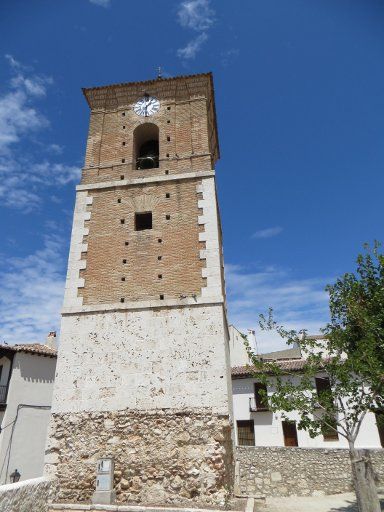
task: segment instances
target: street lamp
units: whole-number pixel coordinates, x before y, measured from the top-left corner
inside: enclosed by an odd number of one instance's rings
[[[11,483],[15,483],[19,481],[21,476],[21,475],[16,468],[15,470],[10,476]]]

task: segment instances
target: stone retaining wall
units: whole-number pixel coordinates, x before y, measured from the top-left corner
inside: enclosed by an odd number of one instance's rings
[[[231,491],[233,458],[230,423],[227,417],[213,414],[209,410],[193,411],[128,411],[56,414],[52,416],[51,433],[46,454],[46,471],[49,476],[57,478],[57,488],[53,497],[54,502],[89,503],[95,488],[96,466],[97,460],[102,457],[113,457],[115,462],[115,487],[118,504],[164,505],[169,504],[191,506],[201,505],[224,506]]]
[[[46,512],[48,509],[48,499],[51,483],[49,479],[41,476],[40,478],[32,479],[12,484],[8,484],[0,486],[0,510],[6,512]]]
[[[348,450],[339,449],[296,448],[274,447],[237,447],[236,457],[239,464],[240,478],[240,492],[244,495],[262,494],[268,496],[289,496],[293,495],[300,496],[333,494],[352,491],[352,483],[351,468]],[[379,486],[384,484],[384,450],[370,450],[373,465]]]

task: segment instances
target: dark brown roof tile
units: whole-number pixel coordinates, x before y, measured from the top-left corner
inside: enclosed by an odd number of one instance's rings
[[[23,352],[53,357],[57,357],[57,350],[41,344],[37,343],[33,343],[31,344],[20,344],[12,345],[0,344],[0,351],[1,349],[13,352]]]

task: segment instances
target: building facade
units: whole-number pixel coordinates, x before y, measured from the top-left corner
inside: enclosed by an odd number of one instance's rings
[[[1,427],[0,440],[0,485],[10,483],[12,474],[17,470],[22,480],[43,476],[44,456],[44,451],[50,414],[56,363],[56,351],[54,347],[35,343],[37,344],[0,345],[0,423]]]
[[[348,444],[345,438],[337,434],[331,429],[324,431],[322,435],[311,438],[306,431],[298,430],[297,425],[300,419],[299,413],[294,411],[283,415],[280,411],[272,412],[265,404],[259,391],[264,390],[269,396],[274,393],[273,378],[267,387],[260,382],[251,371],[247,353],[244,349],[243,339],[239,337],[237,329],[233,328],[230,343],[231,347],[232,383],[236,446],[276,447],[327,448],[348,448]],[[363,421],[356,443],[356,448],[368,448],[375,449],[384,447],[384,433],[383,424],[378,415],[372,412],[368,412]],[[287,349],[264,354],[262,356],[264,360],[276,360],[282,369],[296,376],[289,379],[293,382],[300,380],[300,371],[305,363],[299,347],[294,347]],[[328,379],[320,372],[313,383],[319,394]]]
[[[231,390],[220,224],[216,194],[214,165],[219,155],[212,75],[197,75],[115,85],[83,90],[91,112],[85,165],[77,191],[61,329],[61,341],[46,461],[46,473],[57,478],[56,501],[86,502],[93,498],[97,459],[111,456],[115,463],[115,489],[118,503],[158,503],[223,505],[232,485]]]

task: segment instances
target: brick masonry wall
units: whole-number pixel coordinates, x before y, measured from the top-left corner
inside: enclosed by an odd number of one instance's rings
[[[122,299],[131,301],[157,299],[162,295],[166,299],[171,297],[178,298],[182,295],[201,295],[201,289],[206,286],[206,279],[202,277],[202,270],[205,266],[205,260],[200,259],[200,250],[205,249],[205,242],[199,242],[199,233],[204,228],[198,224],[198,217],[202,210],[198,208],[198,201],[201,196],[197,191],[197,186],[202,180],[191,179],[181,181],[170,181],[140,186],[96,190],[92,192],[93,203],[88,207],[91,214],[90,219],[84,226],[90,230],[83,242],[88,243],[87,252],[82,255],[86,262],[86,268],[80,271],[80,278],[84,278],[84,288],[79,289],[79,296],[83,296],[84,304],[99,304],[118,303]],[[147,212],[152,211],[152,230],[135,231],[135,212]]]
[[[97,168],[87,168],[83,169],[82,174],[81,184],[89,184],[134,179],[151,177],[153,176],[178,175],[190,172],[197,172],[205,170],[210,170],[212,167],[210,155],[194,155],[184,159],[174,158],[168,158],[160,161],[159,168],[144,170],[140,170],[132,169],[132,163],[121,163],[114,165],[95,167]]]
[[[270,447],[236,447],[236,459],[239,463],[240,477],[240,489],[242,494],[247,495],[260,494],[268,496],[301,496],[333,494],[352,491],[352,483],[351,468],[348,449],[318,449]],[[370,450],[378,484],[384,484],[384,450]]]
[[[96,462],[101,457],[115,457],[115,487],[118,504],[129,504],[156,505],[173,504],[189,506],[204,505],[224,506],[231,490],[233,459],[230,423],[228,417],[212,414],[208,409],[192,410],[183,409],[179,411],[160,410],[148,412],[130,410],[111,412],[101,412],[53,414],[51,428],[54,434],[50,439],[46,458],[50,475],[58,478],[55,502],[89,502],[95,489]]]
[[[163,102],[160,96],[161,107],[158,113],[146,118],[137,115],[133,110],[134,103],[118,110],[98,112],[91,112],[85,164],[82,177],[82,184],[162,175],[166,173],[172,175],[187,171],[202,171],[212,169],[217,150],[211,118],[213,114],[212,109],[207,108],[207,97],[202,97],[179,101]],[[144,170],[136,170],[134,133],[136,128],[147,123],[155,124],[159,130],[159,168]]]

